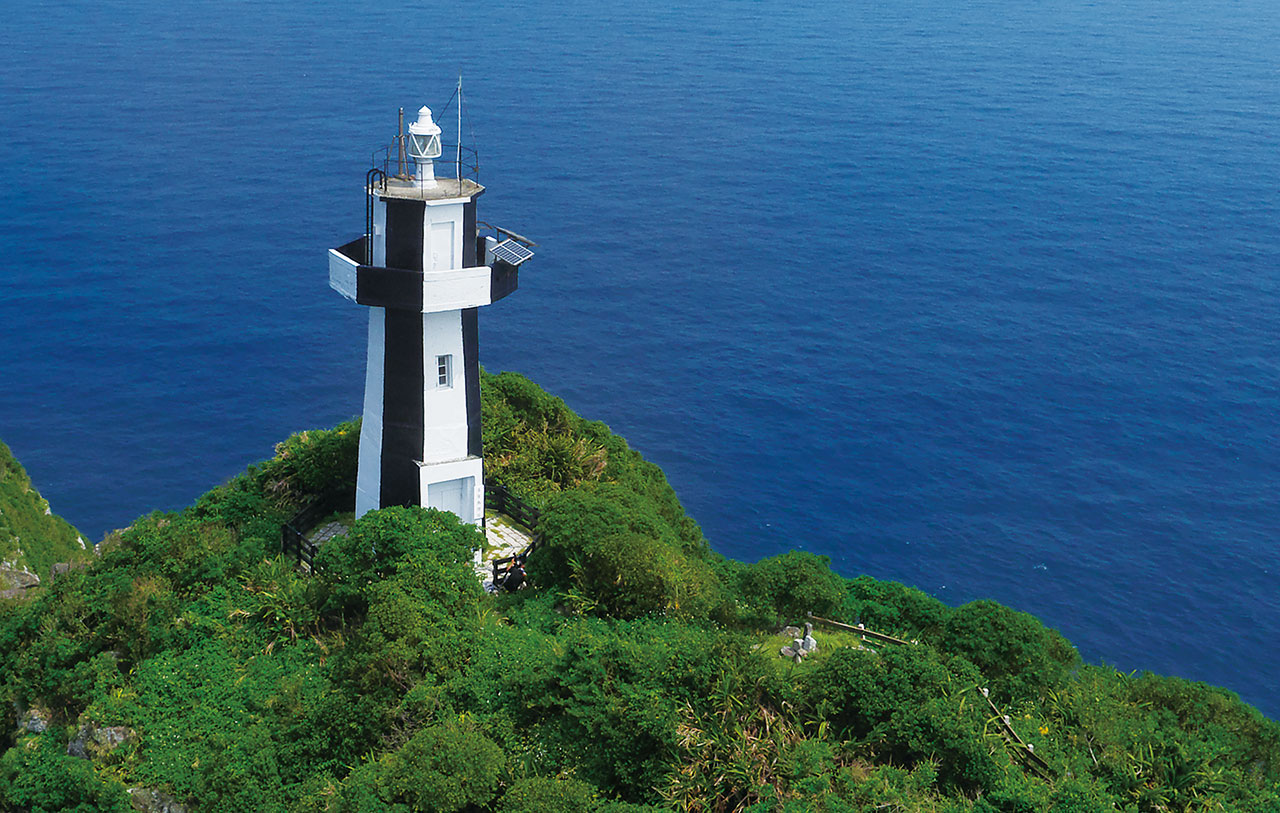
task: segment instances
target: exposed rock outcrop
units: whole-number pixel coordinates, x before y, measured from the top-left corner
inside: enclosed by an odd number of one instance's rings
[[[136,739],[136,733],[128,726],[113,726],[99,727],[82,723],[75,737],[67,745],[67,755],[84,759],[97,759],[109,753],[125,743]]]
[[[132,808],[141,813],[186,813],[186,808],[172,796],[157,790],[139,787],[134,787],[127,790]]]
[[[19,729],[18,734],[40,734],[48,729],[52,716],[48,710],[38,707],[33,707],[28,709],[18,711]]]
[[[39,584],[40,578],[34,574],[46,574],[55,562],[89,562],[93,557],[90,547],[76,529],[54,513],[49,504],[33,486],[29,476],[4,444],[0,441],[0,591],[24,591]]]

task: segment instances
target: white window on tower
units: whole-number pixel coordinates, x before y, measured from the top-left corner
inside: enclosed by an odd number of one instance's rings
[[[452,355],[440,355],[436,357],[437,365],[437,384],[438,388],[448,388],[452,386]]]

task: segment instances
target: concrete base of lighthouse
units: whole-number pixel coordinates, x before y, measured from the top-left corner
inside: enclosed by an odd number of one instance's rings
[[[468,523],[479,523],[484,515],[484,493],[483,460],[477,456],[464,459],[430,464],[418,461],[419,477],[419,505],[452,512],[462,521]],[[378,494],[371,494],[366,488],[357,488],[355,513],[357,518],[380,507]]]
[[[484,484],[481,458],[467,458],[462,460],[430,464],[420,463],[421,505],[453,512],[463,522],[478,523],[484,515]]]

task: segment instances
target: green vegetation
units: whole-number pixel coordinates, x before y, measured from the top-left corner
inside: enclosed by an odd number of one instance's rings
[[[92,558],[76,530],[64,520],[49,512],[49,505],[32,486],[30,478],[5,444],[0,443],[0,590],[17,587],[22,571],[46,580],[55,562],[85,562]]]
[[[176,799],[193,811],[337,812],[482,811],[916,811],[1251,811],[1280,809],[1280,728],[1225,690],[1176,679],[1085,665],[1066,641],[1031,617],[987,601],[952,608],[901,584],[835,575],[824,558],[794,551],[747,566],[714,554],[659,472],[601,424],[585,421],[527,380],[510,373],[482,378],[488,472],[542,507],[544,545],[528,563],[533,587],[512,595],[483,595],[470,564],[482,534],[439,511],[397,508],[370,513],[320,551],[314,577],[278,558],[279,525],[306,501],[337,486],[353,487],[358,426],[293,435],[266,460],[177,513],[153,513],[104,541],[99,560],[20,601],[0,603],[0,811],[121,810],[152,793]],[[779,657],[779,625],[812,612],[919,643],[873,646],[855,632],[818,629],[819,649],[798,663]],[[1007,740],[981,688],[1048,769]]]

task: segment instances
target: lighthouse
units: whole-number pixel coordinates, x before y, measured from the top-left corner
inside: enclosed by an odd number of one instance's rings
[[[477,200],[484,190],[464,165],[460,126],[456,155],[455,177],[437,177],[436,159],[442,156],[441,129],[425,105],[405,132],[402,110],[396,138],[366,176],[365,234],[329,252],[330,286],[347,299],[369,309],[366,378],[356,486],[356,516],[384,507],[417,505],[451,511],[464,522],[477,523],[485,516],[478,347],[478,310],[517,290],[519,266],[532,256],[527,239],[477,221]]]

